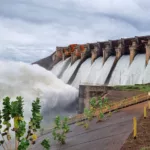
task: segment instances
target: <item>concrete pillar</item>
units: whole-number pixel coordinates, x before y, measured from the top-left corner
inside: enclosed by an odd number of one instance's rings
[[[81,50],[81,60],[85,59],[83,58],[86,57],[85,55],[87,51],[87,46],[84,45],[84,50]]]
[[[56,63],[61,60],[62,60],[63,53],[63,49],[61,47],[57,47],[56,50],[54,58],[54,62]]]
[[[150,38],[147,43],[146,45],[145,43],[146,53],[146,65],[147,65],[150,58]]]
[[[98,47],[96,46],[94,46],[94,48],[91,52],[92,56],[91,57],[92,61],[91,59],[91,63],[93,63],[97,57],[98,53]]]
[[[79,48],[77,46],[74,51],[73,53],[72,51],[71,58],[71,64],[75,63],[74,62],[80,58],[81,58],[81,54]]]
[[[107,59],[111,54],[111,46],[108,42],[106,45],[105,43],[105,48],[103,48],[103,65]]]
[[[76,61],[76,57],[74,52],[72,52],[71,55],[71,65]]]
[[[65,59],[65,54],[63,52],[62,57],[63,62]]]
[[[132,45],[129,46],[130,54],[130,65],[134,59],[135,56],[137,52],[137,49],[138,45],[136,41],[132,41]]]
[[[124,46],[120,41],[118,44],[118,47],[115,48],[116,54],[116,58],[119,59],[124,53]]]

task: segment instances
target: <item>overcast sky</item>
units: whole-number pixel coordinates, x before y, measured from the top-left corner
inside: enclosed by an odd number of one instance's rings
[[[64,46],[68,45],[72,43],[83,43],[94,42],[103,40],[107,40],[119,38],[136,36],[141,35],[146,35],[150,34],[150,0],[0,0],[0,59],[10,59],[22,61],[29,62],[29,63],[49,55],[54,51],[56,46]]]

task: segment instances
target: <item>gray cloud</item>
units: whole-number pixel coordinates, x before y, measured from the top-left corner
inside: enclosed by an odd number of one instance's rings
[[[28,62],[32,62],[48,55],[54,51],[57,45],[62,46],[67,45],[71,43],[84,43],[118,38],[125,37],[142,35],[146,35],[150,34],[149,23],[150,25],[150,17],[149,19],[150,11],[149,9],[150,5],[150,0],[128,0],[124,1],[120,0],[65,0],[57,0],[53,1],[45,0],[1,0],[0,3],[0,59],[9,59],[20,60]]]

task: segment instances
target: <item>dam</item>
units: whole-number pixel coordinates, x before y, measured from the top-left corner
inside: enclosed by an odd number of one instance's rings
[[[144,84],[150,82],[149,73],[150,75],[150,60],[149,62],[150,54],[150,36],[141,36],[139,37],[127,38],[123,38],[115,40],[104,41],[100,42],[83,44],[72,44],[66,47],[56,47],[56,51],[54,53],[47,57],[33,63],[33,64],[37,64],[43,67],[48,70],[49,70],[59,78],[65,83],[69,84],[79,89],[79,85],[98,85],[102,86],[107,85],[105,86],[124,85]]]

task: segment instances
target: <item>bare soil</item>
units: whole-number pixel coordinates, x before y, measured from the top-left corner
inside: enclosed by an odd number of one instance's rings
[[[133,131],[130,135],[122,147],[121,150],[148,150],[148,149],[144,149],[145,147],[149,147],[149,149],[150,150],[150,110],[147,111],[147,116],[148,116],[145,120],[143,116],[142,116],[137,123],[137,137],[135,140],[133,137]]]

